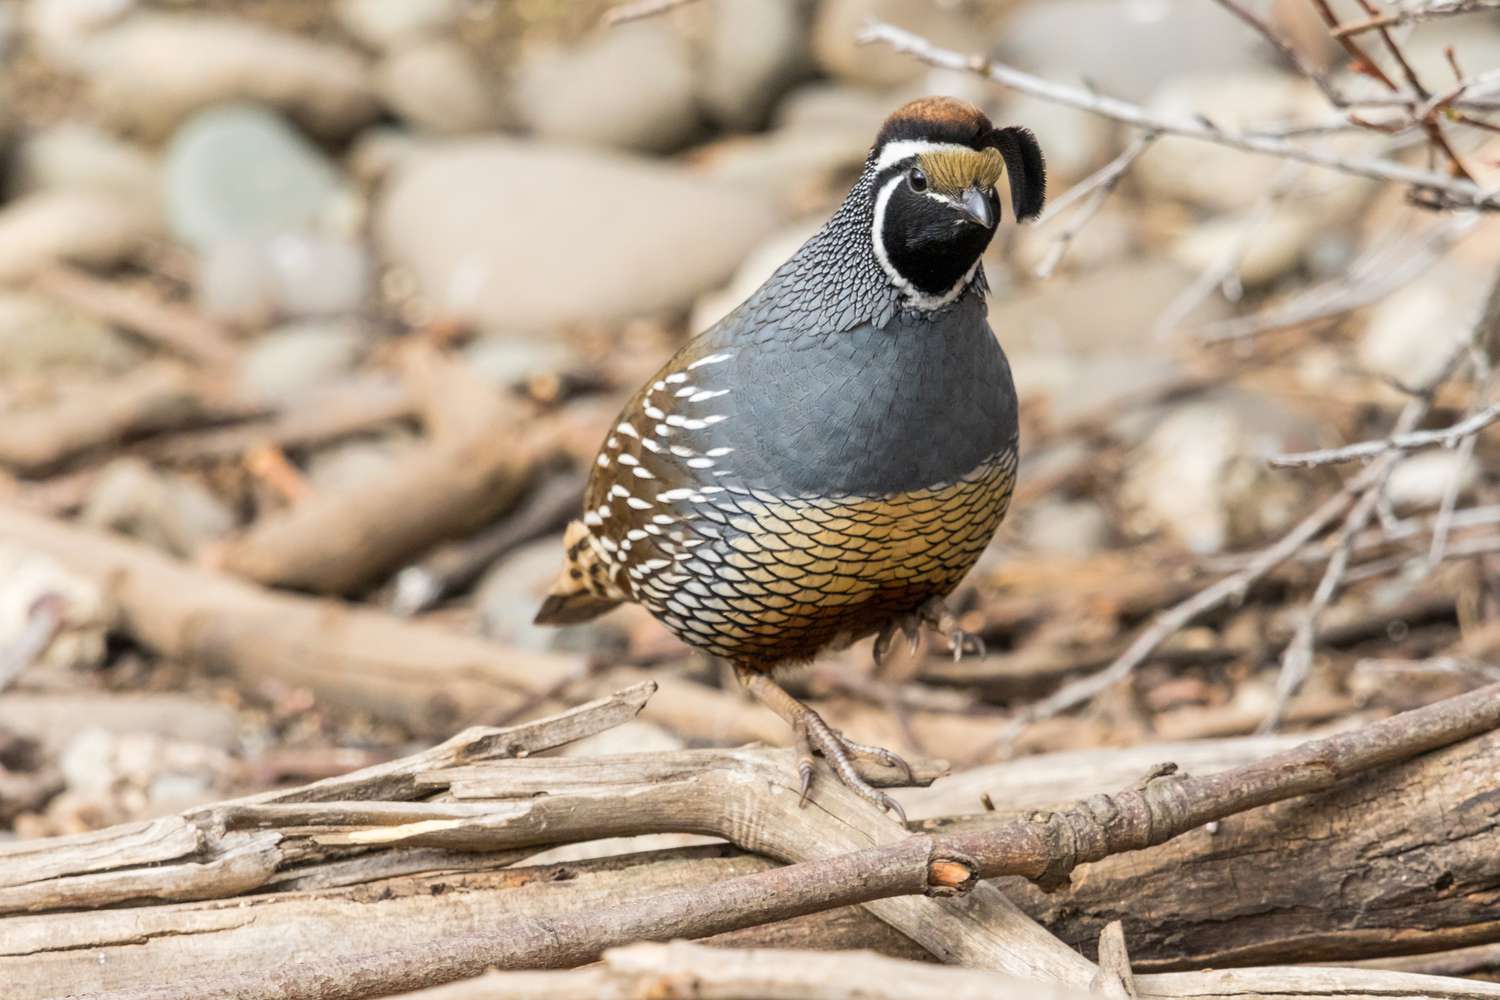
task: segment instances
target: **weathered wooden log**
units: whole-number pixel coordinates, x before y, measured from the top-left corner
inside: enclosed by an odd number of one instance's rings
[[[0,926],[0,972],[19,998],[52,996],[47,990],[151,989],[162,967],[213,968],[244,979],[270,963],[291,961],[314,941],[324,965],[388,949],[437,953],[471,929],[574,916],[615,901],[681,888],[707,887],[776,867],[769,861],[722,845],[497,872],[527,845],[575,838],[578,823],[608,832],[672,828],[686,813],[653,807],[640,793],[609,795],[644,776],[647,788],[676,783],[700,796],[715,785],[694,785],[698,757],[709,770],[739,756],[731,752],[663,755],[655,773],[650,760],[519,761],[497,768],[452,766],[508,747],[505,737],[488,736],[481,752],[462,739],[417,760],[398,761],[291,792],[208,809],[186,826],[110,831],[69,842],[31,845],[24,893],[44,892],[47,859],[73,880],[61,904],[97,905],[104,889],[119,903],[132,871],[141,886],[166,886],[188,900],[194,883],[236,892],[229,876],[248,870],[262,878],[258,896],[142,907],[11,917]],[[1101,915],[1097,905],[1077,919],[1068,912],[1069,900],[1103,896],[1126,918],[1138,970],[1188,965],[1171,932],[1185,926],[1199,945],[1190,961],[1216,965],[1347,957],[1448,946],[1448,942],[1500,939],[1482,898],[1494,889],[1497,824],[1487,779],[1500,761],[1500,736],[1491,733],[1342,784],[1329,792],[1251,811],[1154,849],[1085,866],[1072,886],[1046,897],[1023,890],[1015,895],[1085,949],[1093,944],[1079,928]],[[913,958],[902,939],[861,908],[848,908],[720,936],[726,944],[874,945]],[[1298,881],[1323,887],[1374,881],[1384,888],[1361,892],[1364,914],[1312,909],[1301,917],[1299,938],[1286,935],[1257,912],[1271,890]],[[780,813],[772,830],[746,814],[744,838],[786,851],[799,837],[821,835],[818,808]],[[1036,766],[1064,797],[1115,787],[1121,774],[1091,765],[1092,754],[1065,755],[1081,772],[1070,779],[1043,758]],[[990,779],[967,781],[1004,803],[1008,777],[1018,803],[1040,805],[1040,791],[1017,764],[993,768]],[[1278,738],[1183,756],[1205,771],[1280,747]],[[993,825],[1013,817],[999,812],[964,819],[919,821],[918,827],[942,834]],[[1455,876],[1443,891],[1412,880],[1397,860],[1407,855]],[[251,861],[277,851],[275,870],[200,862],[228,854],[237,843]],[[1174,867],[1190,874],[1190,887],[1174,894],[1162,888]],[[1128,765],[1168,755],[1142,749]],[[528,798],[533,782],[544,782],[548,797]],[[448,791],[447,801],[420,800],[425,791]],[[80,949],[102,957],[99,963],[76,963]],[[1220,867],[1228,874],[1219,884],[1206,881]],[[1159,852],[1171,859],[1157,866],[1146,863]],[[217,853],[204,854],[205,832]]]

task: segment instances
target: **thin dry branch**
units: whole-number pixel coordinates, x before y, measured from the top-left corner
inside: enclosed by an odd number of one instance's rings
[[[1098,213],[1109,196],[1118,186],[1132,166],[1149,148],[1155,137],[1151,132],[1137,137],[1119,156],[1071,189],[1048,209],[1047,220],[1054,218],[1072,204],[1085,195],[1089,196],[1087,202],[1083,204],[1074,220],[1059,233],[1051,250],[1035,271],[1036,277],[1043,279],[1050,277],[1077,236]]]
[[[143,434],[200,420],[213,408],[209,386],[176,363],[160,363],[143,367],[113,382],[69,393],[49,405],[0,416],[0,463],[25,472],[41,473],[85,452]]]
[[[601,19],[604,26],[611,27],[663,14],[697,0],[632,0],[613,7],[606,11]]]
[[[1409,4],[1390,12],[1355,22],[1344,24],[1335,29],[1335,35],[1349,36],[1372,30],[1380,29],[1402,24],[1500,9],[1500,0],[1439,0],[1425,4]]]
[[[1274,468],[1307,468],[1373,458],[1391,451],[1411,451],[1434,447],[1454,448],[1465,439],[1477,434],[1500,419],[1500,403],[1494,403],[1457,423],[1445,428],[1396,434],[1384,439],[1368,441],[1332,449],[1272,456],[1268,463]]]
[[[1286,139],[1225,129],[1203,118],[1182,118],[1154,112],[1136,104],[1046,80],[982,56],[969,56],[936,45],[917,34],[874,19],[859,32],[861,43],[882,43],[937,67],[975,73],[997,84],[1048,101],[1087,111],[1143,130],[1204,141],[1252,153],[1299,161],[1343,173],[1407,186],[1430,199],[1438,198],[1444,207],[1494,210],[1500,207],[1500,191],[1483,190],[1473,182],[1407,166],[1392,160],[1356,157],[1297,144]]]
[[[997,739],[996,747],[1012,743],[1024,726],[1034,721],[1050,717],[1089,700],[1127,677],[1140,665],[1148,660],[1166,641],[1201,615],[1226,604],[1242,600],[1251,586],[1279,565],[1292,557],[1307,543],[1320,534],[1347,509],[1357,495],[1373,481],[1377,471],[1372,467],[1348,483],[1275,543],[1260,552],[1243,569],[1228,575],[1162,613],[1107,667],[1071,682],[1052,694],[1018,712]]]
[[[239,347],[225,329],[189,307],[158,298],[143,289],[128,289],[69,265],[57,264],[40,270],[32,279],[33,286],[42,293],[98,318],[118,325],[179,355],[208,366],[224,368],[233,363],[239,355]]]

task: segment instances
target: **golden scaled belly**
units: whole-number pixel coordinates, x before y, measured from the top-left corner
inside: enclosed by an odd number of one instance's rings
[[[1006,513],[1014,483],[1016,456],[1013,449],[991,458],[960,480],[919,490],[881,497],[777,498],[755,491],[729,489],[715,495],[711,504],[697,504],[691,522],[701,541],[686,549],[670,568],[634,581],[635,597],[688,644],[748,666],[767,669],[782,663],[809,659],[823,648],[852,641],[877,630],[895,615],[911,612],[929,598],[947,596],[974,565]]]

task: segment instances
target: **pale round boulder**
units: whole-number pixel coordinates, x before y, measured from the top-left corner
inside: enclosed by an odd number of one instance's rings
[[[490,330],[539,330],[564,324],[610,322],[637,315],[685,310],[697,295],[726,281],[746,254],[781,221],[772,198],[701,177],[680,168],[627,156],[491,138],[458,141],[411,153],[388,182],[375,215],[375,231],[386,258],[410,271],[422,296],[437,314],[470,320]]]

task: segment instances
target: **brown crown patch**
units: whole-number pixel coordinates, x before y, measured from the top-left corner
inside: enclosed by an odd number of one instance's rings
[[[952,148],[932,151],[918,155],[918,160],[931,186],[936,190],[951,194],[957,194],[972,186],[981,190],[992,188],[1004,173],[1004,158],[998,150],[991,148],[980,150]]]
[[[976,147],[982,145],[984,139],[993,129],[991,122],[977,107],[967,102],[947,97],[929,97],[912,101],[895,110],[886,120],[876,141],[877,147],[894,140],[915,139],[961,144]]]

